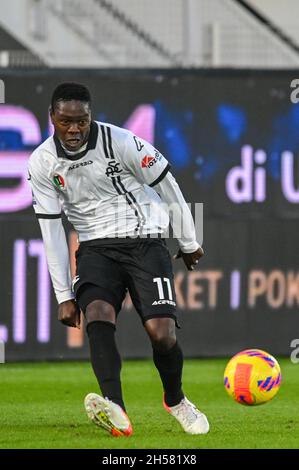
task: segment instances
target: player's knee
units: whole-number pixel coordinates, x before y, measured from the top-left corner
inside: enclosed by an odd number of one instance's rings
[[[95,321],[101,321],[110,322],[115,324],[116,315],[114,307],[107,302],[100,300],[93,300],[87,307],[85,313],[85,317],[88,324]]]
[[[176,342],[175,326],[175,322],[170,318],[159,318],[155,319],[152,319],[146,322],[145,327],[150,338],[152,343],[153,348],[161,353],[166,352],[172,348]]]
[[[165,353],[169,351],[175,344],[176,342],[176,338],[171,337],[167,336],[158,335],[153,339],[152,340],[152,345],[155,350],[161,353]]]

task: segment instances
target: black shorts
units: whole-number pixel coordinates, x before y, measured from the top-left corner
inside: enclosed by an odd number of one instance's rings
[[[87,306],[91,301],[98,299],[108,302],[114,307],[117,315],[120,310],[128,290],[132,301],[143,322],[151,318],[160,317],[170,317],[176,320],[176,299],[174,285],[174,279],[171,258],[165,240],[148,238],[150,239],[104,239],[82,242],[76,254],[76,278],[73,286],[77,302],[84,313]]]

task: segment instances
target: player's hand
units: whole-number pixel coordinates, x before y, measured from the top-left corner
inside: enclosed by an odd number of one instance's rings
[[[178,252],[174,257],[174,259],[177,259],[182,258],[188,270],[194,270],[194,268],[198,263],[200,258],[204,255],[204,251],[200,246],[195,252],[191,253],[185,253],[181,251],[181,249],[180,248]]]
[[[70,327],[74,327],[80,329],[80,310],[75,300],[70,300],[60,303],[59,305],[58,310],[58,320],[62,322],[65,325]]]

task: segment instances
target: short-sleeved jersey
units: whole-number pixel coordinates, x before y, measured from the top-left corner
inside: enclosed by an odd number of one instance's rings
[[[169,218],[158,195],[152,188],[163,179],[170,167],[165,157],[150,144],[129,131],[110,124],[92,121],[87,147],[84,151],[71,157],[66,154],[56,135],[49,138],[32,153],[29,162],[29,179],[33,193],[33,206],[38,218],[59,218],[62,209],[79,235],[79,242],[98,238],[136,236],[164,232],[169,223]]]

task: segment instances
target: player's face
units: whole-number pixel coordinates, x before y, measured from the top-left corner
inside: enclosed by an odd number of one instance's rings
[[[70,101],[60,101],[56,103],[55,109],[51,111],[51,119],[55,129],[56,134],[67,150],[74,151],[78,150],[87,140],[90,132],[91,114],[89,104],[81,101],[72,100]]]

